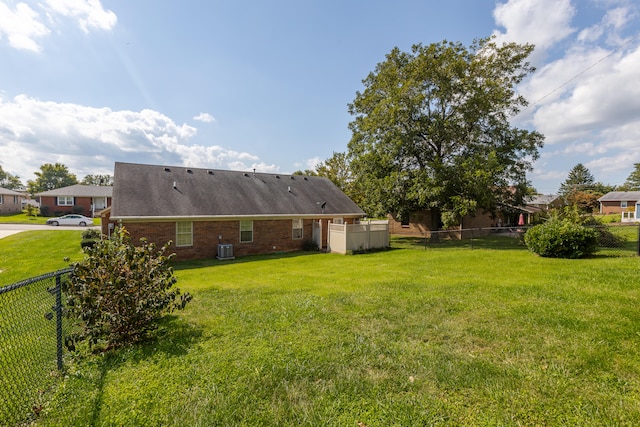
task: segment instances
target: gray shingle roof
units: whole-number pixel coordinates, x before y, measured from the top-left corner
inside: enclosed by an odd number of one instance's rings
[[[113,186],[98,186],[77,184],[75,185],[69,186],[51,190],[36,194],[36,196],[62,196],[85,197],[112,197]]]
[[[560,196],[551,194],[552,195],[546,195],[538,194],[536,195],[527,197],[525,200],[526,204],[535,205],[548,205],[554,202],[554,201]]]
[[[163,218],[210,217],[223,218],[246,217],[299,217],[364,216],[364,212],[328,179],[322,177],[286,175],[192,168],[180,166],[159,166],[116,162],[114,170],[114,187],[111,217],[115,219],[136,218]]]
[[[20,196],[24,197],[24,194],[13,190],[4,188],[5,187],[0,187],[0,194],[7,195],[11,195]]]
[[[640,201],[640,191],[627,191],[629,192],[621,191],[613,191],[615,192],[610,192],[606,194],[598,199],[600,201]]]

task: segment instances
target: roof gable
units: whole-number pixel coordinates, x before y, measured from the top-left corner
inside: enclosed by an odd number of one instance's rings
[[[50,197],[61,196],[86,197],[112,197],[113,187],[109,186],[100,186],[76,184],[71,186],[64,187],[51,190],[36,194],[36,196],[52,196]]]
[[[116,218],[154,218],[219,217],[300,216],[323,216],[340,215],[363,216],[364,212],[327,178],[320,177],[240,172],[235,171],[123,163],[117,162],[114,169],[114,188],[111,217]]]
[[[24,197],[24,194],[21,193],[13,190],[4,188],[5,187],[0,187],[0,194],[5,195],[11,195]]]
[[[599,198],[598,201],[603,202],[609,201],[613,202],[618,201],[631,201],[633,202],[640,201],[640,191],[613,191],[615,192],[610,192]]]
[[[560,197],[557,195],[546,195],[539,194],[531,196],[525,198],[526,204],[531,205],[549,205],[555,201]]]

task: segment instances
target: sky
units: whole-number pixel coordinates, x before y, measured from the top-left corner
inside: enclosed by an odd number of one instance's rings
[[[511,119],[514,126],[544,133],[546,140],[528,178],[539,193],[554,194],[575,164],[583,163],[599,183],[621,185],[640,161],[640,4],[635,0],[451,0],[444,2],[409,0],[384,1],[380,0],[182,0],[0,0],[0,167],[27,183],[44,163],[62,163],[80,179],[89,174],[112,174],[115,161],[151,164],[283,173],[312,169],[335,152],[345,152],[350,138],[348,105],[364,87],[362,81],[395,46],[409,52],[413,43],[426,45],[447,40],[470,46],[474,39],[495,35],[497,42],[533,43],[537,47],[530,60],[538,69],[516,88],[530,101],[530,107]]]

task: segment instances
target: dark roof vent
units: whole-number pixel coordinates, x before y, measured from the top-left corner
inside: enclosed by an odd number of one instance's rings
[[[166,167],[164,169],[165,172],[169,172],[172,170],[170,168]]]
[[[279,175],[275,175],[276,180],[277,179],[280,179],[280,176]]]
[[[187,169],[186,172],[190,174],[193,174],[193,170],[191,169]]]
[[[210,175],[214,175],[214,172],[212,170],[208,170],[207,173]]]
[[[305,176],[303,179],[306,181],[308,181],[308,178]]]
[[[294,180],[295,179],[293,175],[289,177],[291,178],[290,179]]]
[[[247,173],[242,174],[246,177],[247,177],[250,175]]]

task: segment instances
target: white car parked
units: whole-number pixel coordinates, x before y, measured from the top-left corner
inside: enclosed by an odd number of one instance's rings
[[[76,214],[69,214],[59,217],[55,218],[51,218],[46,221],[46,224],[54,226],[65,225],[73,225],[82,226],[93,225],[93,219],[82,215]]]

